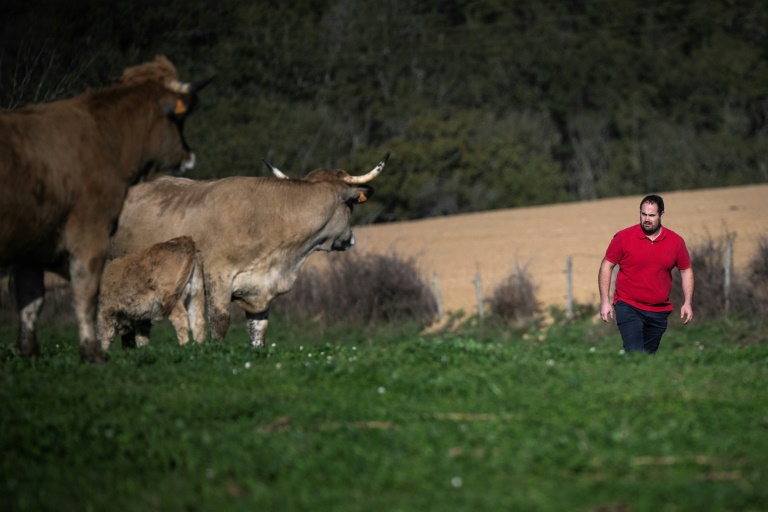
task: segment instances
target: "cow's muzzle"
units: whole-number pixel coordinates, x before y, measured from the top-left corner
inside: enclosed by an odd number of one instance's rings
[[[355,238],[353,232],[350,237],[344,240],[338,239],[333,242],[332,246],[332,250],[339,251],[344,251],[352,247],[355,243]]]
[[[179,169],[180,174],[183,174],[191,170],[195,167],[196,157],[194,152],[189,152],[189,158],[181,162]]]

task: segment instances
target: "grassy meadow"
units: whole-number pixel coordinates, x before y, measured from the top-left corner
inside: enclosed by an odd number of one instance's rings
[[[673,320],[656,357],[622,353],[617,327],[585,320],[522,333],[486,326],[426,334],[408,326],[341,331],[291,325],[277,317],[270,326],[267,350],[253,351],[242,326],[234,326],[223,343],[178,347],[168,324],[156,326],[150,347],[125,351],[116,342],[105,366],[80,365],[74,326],[42,327],[43,355],[37,360],[18,359],[13,352],[15,328],[0,326],[0,509],[5,511],[78,510],[142,511],[275,510],[352,511],[496,510],[579,511],[755,511],[768,509],[768,334],[762,322],[719,322],[683,327]]]

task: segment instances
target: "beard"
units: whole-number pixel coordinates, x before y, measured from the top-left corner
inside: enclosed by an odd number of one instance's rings
[[[655,224],[651,222],[647,223],[641,223],[641,227],[645,235],[651,235],[656,232],[661,228],[661,223]]]

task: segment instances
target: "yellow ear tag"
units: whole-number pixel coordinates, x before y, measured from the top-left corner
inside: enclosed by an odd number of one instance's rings
[[[174,113],[177,115],[181,115],[185,113],[186,113],[187,109],[186,105],[184,103],[181,99],[177,99],[176,107],[175,108]]]
[[[358,203],[361,203],[366,202],[368,198],[367,198],[363,192],[360,192],[358,199]]]

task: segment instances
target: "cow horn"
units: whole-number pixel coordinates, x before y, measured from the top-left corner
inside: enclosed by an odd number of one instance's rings
[[[386,164],[390,154],[388,151],[386,154],[376,167],[368,173],[364,175],[360,176],[347,176],[342,180],[348,184],[355,185],[368,183],[372,180],[379,174]]]
[[[187,94],[191,92],[191,84],[187,83],[183,83],[177,80],[171,80],[166,83],[166,87],[173,92],[180,94]]]
[[[283,173],[278,169],[275,167],[265,158],[263,161],[277,178],[284,179],[289,179],[289,177]]]
[[[214,79],[215,75],[209,77],[189,84],[190,93],[195,93],[205,87]]]
[[[193,83],[185,82],[181,82],[177,80],[171,80],[166,83],[166,87],[173,92],[180,94],[193,94],[207,85],[213,80],[214,76]]]

